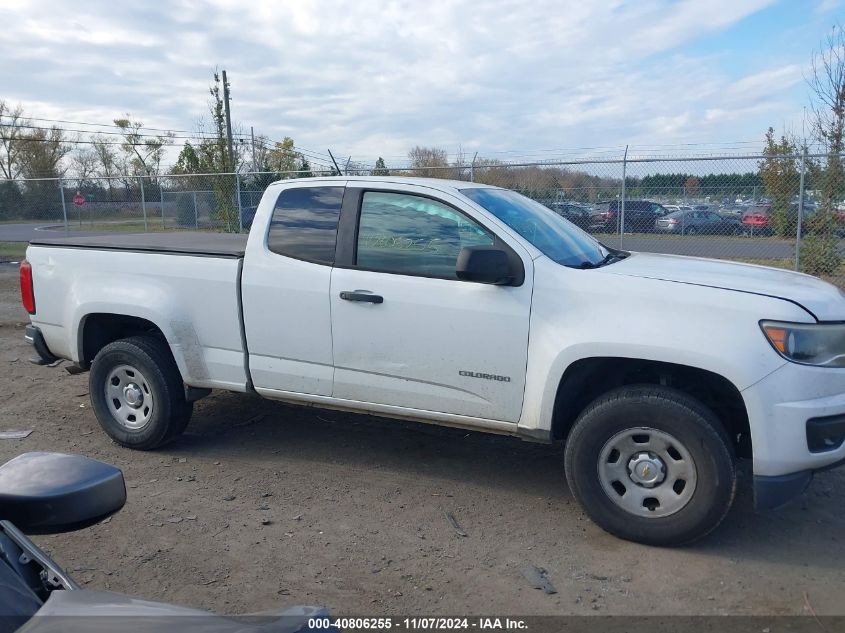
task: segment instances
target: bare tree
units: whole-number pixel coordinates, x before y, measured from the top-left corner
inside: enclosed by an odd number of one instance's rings
[[[13,108],[7,105],[5,101],[0,98],[0,172],[5,179],[12,179],[19,175],[20,171],[19,158],[22,137],[26,134],[24,126],[29,123],[23,118],[23,108],[19,105]]]
[[[845,147],[845,31],[841,25],[836,25],[813,56],[811,76],[807,80],[811,90],[812,128],[815,139],[824,146],[828,157],[828,163],[824,191],[824,203],[829,207],[833,202],[835,197],[841,193],[843,172],[841,156]]]
[[[449,178],[449,170],[444,168],[449,167],[447,151],[439,148],[416,146],[408,152],[408,158],[410,163],[410,167],[414,170],[414,175],[428,177]]]
[[[70,171],[79,181],[79,187],[86,187],[91,185],[91,179],[96,175],[99,164],[99,160],[97,152],[93,148],[85,147],[81,147],[71,153],[70,164]]]
[[[107,178],[108,199],[113,201],[113,178],[119,175],[119,159],[110,140],[103,135],[96,135],[91,138],[92,144],[92,149],[96,155],[98,166],[97,170],[98,174]]]
[[[812,220],[812,234],[805,239],[802,251],[802,269],[813,274],[832,274],[840,267],[841,259],[838,250],[836,203],[845,193],[845,173],[842,154],[845,147],[845,31],[841,25],[836,25],[813,56],[811,76],[807,80],[811,90],[812,130],[816,139],[825,148],[826,156],[820,175],[822,179],[822,203],[820,211]]]

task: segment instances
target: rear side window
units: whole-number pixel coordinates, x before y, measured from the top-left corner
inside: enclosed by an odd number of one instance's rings
[[[268,237],[268,247],[272,252],[302,260],[331,265],[334,261],[338,222],[344,191],[344,187],[310,187],[287,189],[280,194],[271,219]]]

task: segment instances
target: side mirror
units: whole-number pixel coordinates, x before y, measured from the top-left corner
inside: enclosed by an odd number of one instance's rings
[[[9,520],[24,532],[32,534],[48,534],[76,530],[101,520],[122,508],[126,500],[126,490],[122,472],[114,466],[81,456],[40,452],[34,452],[20,455],[0,466],[0,519]]]
[[[497,285],[506,285],[512,283],[516,276],[513,271],[508,255],[504,250],[491,246],[474,246],[462,248],[456,261],[456,276],[461,280]]]

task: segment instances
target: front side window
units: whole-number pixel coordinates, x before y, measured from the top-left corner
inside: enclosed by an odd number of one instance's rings
[[[313,262],[332,265],[334,261],[338,222],[344,191],[344,187],[309,187],[286,189],[280,194],[273,213],[268,234],[268,248],[278,254]]]
[[[457,279],[455,272],[458,255],[464,246],[494,245],[494,236],[464,215],[447,205],[425,197],[409,194],[370,191],[363,194],[358,231],[356,265],[371,270],[404,274]]]

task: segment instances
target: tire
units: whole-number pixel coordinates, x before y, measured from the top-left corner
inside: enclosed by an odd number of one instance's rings
[[[609,533],[624,539],[646,544],[667,546],[684,544],[705,536],[721,523],[731,506],[736,488],[735,460],[730,440],[714,414],[700,402],[675,389],[648,385],[637,385],[613,390],[590,404],[578,418],[567,440],[565,451],[565,472],[573,495],[593,521]]]
[[[185,400],[182,377],[166,343],[153,336],[137,336],[116,341],[102,348],[93,361],[89,377],[89,390],[92,407],[101,427],[116,442],[125,447],[140,450],[150,450],[163,445],[179,436],[185,429],[191,417],[193,405]]]
[[[688,229],[687,228],[686,235],[690,236],[694,236],[697,234],[697,230],[693,227],[692,227]]]

